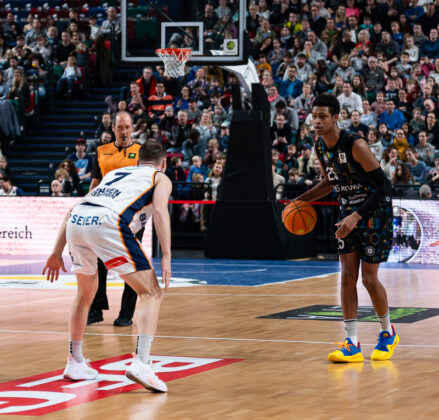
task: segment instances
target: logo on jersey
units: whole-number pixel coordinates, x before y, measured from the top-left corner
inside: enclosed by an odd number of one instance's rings
[[[375,230],[380,228],[380,219],[378,218],[370,218],[369,221],[369,228]]]
[[[136,157],[136,153],[129,153],[128,158],[129,159],[135,159]]]
[[[327,167],[325,168],[328,176],[328,179],[331,181],[338,180],[338,177],[336,172],[334,168],[332,167]]]
[[[370,257],[374,255],[375,253],[375,248],[372,246],[367,246],[365,249],[365,254]]]
[[[340,199],[342,205],[346,205],[348,201],[349,200],[347,200],[343,198]]]
[[[347,161],[346,154],[344,153],[339,153],[339,161],[342,163],[347,163]]]

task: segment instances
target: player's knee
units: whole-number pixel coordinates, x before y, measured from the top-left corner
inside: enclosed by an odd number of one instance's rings
[[[350,285],[356,285],[356,283],[358,279],[358,272],[355,270],[347,268],[343,268],[342,270],[341,277],[342,287],[346,287]]]
[[[94,288],[91,288],[87,290],[82,290],[78,291],[79,296],[80,294],[81,299],[89,304],[92,302],[96,294],[97,288],[98,287]]]
[[[375,286],[377,282],[377,276],[374,274],[363,272],[362,275],[362,282],[365,288],[368,289],[375,287]]]
[[[157,300],[162,301],[164,296],[164,295],[161,289],[158,285],[155,285],[150,288],[146,289],[141,293],[139,294],[139,298],[142,299],[150,300],[151,298]]]

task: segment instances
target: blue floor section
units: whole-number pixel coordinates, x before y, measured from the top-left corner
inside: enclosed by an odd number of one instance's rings
[[[299,262],[295,261],[241,260],[185,259],[174,259],[172,263],[172,276],[193,279],[205,282],[209,285],[240,286],[258,286],[296,280],[339,272],[339,263],[336,261],[307,261]],[[159,260],[154,259],[153,263],[158,275],[160,275],[160,265]]]
[[[340,265],[338,261],[291,261],[269,260],[229,260],[207,259],[200,258],[196,259],[174,258],[172,262],[172,277],[190,280],[194,280],[203,284],[212,285],[237,286],[259,286],[303,279],[340,272]],[[0,256],[0,275],[39,275],[43,269],[47,256],[31,256],[27,257],[9,256]],[[439,270],[439,265],[392,263],[383,263],[380,268],[387,269],[434,270]],[[160,260],[154,257],[153,265],[159,277],[161,275]],[[71,263],[69,258],[63,257],[69,274]]]

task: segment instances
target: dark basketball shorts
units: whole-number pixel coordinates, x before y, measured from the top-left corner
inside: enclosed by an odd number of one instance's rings
[[[371,211],[367,220],[361,220],[357,226],[348,236],[342,239],[338,239],[338,251],[339,255],[347,254],[359,250],[362,261],[369,263],[379,263],[387,261],[391,249],[393,238],[393,217],[392,202],[382,203],[379,207]],[[340,206],[340,220],[357,210],[355,207],[344,207]]]

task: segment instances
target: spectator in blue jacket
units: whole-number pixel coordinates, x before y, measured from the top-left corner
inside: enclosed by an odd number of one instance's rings
[[[419,6],[418,5],[418,0],[410,0],[409,5],[405,11],[404,13],[406,16],[409,22],[411,27],[413,28],[414,23],[418,23],[425,12],[423,7]]]
[[[438,30],[434,28],[430,30],[429,39],[425,40],[421,43],[420,52],[420,57],[428,56],[428,57],[432,59],[439,58],[439,47]]]
[[[287,79],[282,81],[280,86],[279,93],[284,98],[288,99],[288,101],[301,95],[302,91],[303,82],[296,77],[297,73],[297,68],[294,66],[290,66],[287,71],[288,77]]]
[[[390,99],[386,101],[386,111],[381,114],[379,118],[379,123],[381,124],[383,123],[387,125],[389,131],[393,131],[397,129],[402,127],[402,125],[405,120],[403,113],[395,108],[395,104],[394,100]]]
[[[191,166],[186,179],[187,182],[192,182],[192,177],[195,173],[203,175],[203,179],[204,178],[206,173],[206,169],[204,165],[203,164],[202,159],[199,155],[195,155],[192,157],[192,161],[193,165]]]

